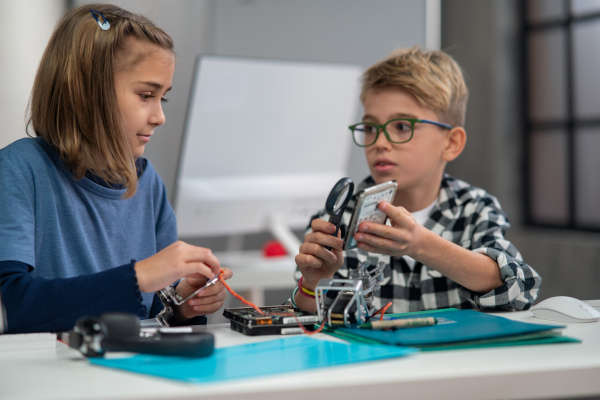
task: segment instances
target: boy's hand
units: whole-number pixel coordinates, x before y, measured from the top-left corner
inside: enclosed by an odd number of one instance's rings
[[[304,277],[303,286],[312,291],[321,279],[325,279],[332,278],[335,272],[340,268],[343,263],[343,241],[340,237],[339,231],[337,237],[332,236],[336,229],[334,224],[320,219],[314,219],[311,224],[312,232],[306,235],[304,243],[302,243],[299,249],[299,253],[295,258],[296,264]],[[327,251],[326,246],[332,249]]]
[[[357,242],[357,247],[370,252],[395,256],[401,256],[405,255],[412,256],[416,254],[421,230],[422,226],[417,223],[411,213],[402,207],[396,207],[385,201],[378,203],[378,209],[385,213],[388,217],[392,226],[385,225],[369,222],[363,222],[358,226],[358,230],[354,237]]]
[[[179,306],[181,314],[187,318],[213,313],[217,311],[223,306],[227,293],[225,288],[221,282],[217,281],[214,285],[208,287],[201,291],[195,296],[183,304]],[[190,294],[206,284],[207,278],[186,278],[177,285],[177,291],[183,298],[187,298]],[[225,280],[230,279],[233,275],[232,271],[227,268],[221,268],[224,272],[223,277]]]

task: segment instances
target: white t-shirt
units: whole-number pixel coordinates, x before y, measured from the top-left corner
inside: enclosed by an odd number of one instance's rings
[[[436,202],[436,200],[434,200],[430,205],[423,209],[411,213],[415,219],[418,224],[423,225],[428,218],[430,213]],[[388,218],[386,221],[386,225],[391,226],[391,220]]]
[[[418,224],[423,225],[428,218],[430,213],[436,202],[436,200],[434,200],[430,205],[423,209],[411,213],[415,219]]]

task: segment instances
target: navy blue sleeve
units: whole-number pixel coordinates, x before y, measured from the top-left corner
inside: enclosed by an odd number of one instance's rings
[[[144,318],[147,312],[142,300],[134,270],[134,262],[91,275],[83,275],[70,278],[59,278],[55,279],[33,278],[29,273],[30,267],[26,264],[14,261],[2,261],[0,265],[0,292],[6,313],[7,325],[7,333],[46,332],[60,332],[72,329],[77,319],[86,316],[96,316],[104,312],[118,311],[132,313]]]

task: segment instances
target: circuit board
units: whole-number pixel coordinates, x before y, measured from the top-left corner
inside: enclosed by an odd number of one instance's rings
[[[272,306],[259,307],[265,314],[264,316],[252,307],[228,308],[225,309],[223,315],[230,320],[231,329],[250,336],[259,335],[274,335],[278,334],[283,335],[304,333],[300,325],[309,330],[314,330],[314,324],[320,323],[317,315],[306,313],[294,308],[290,305],[278,305]]]

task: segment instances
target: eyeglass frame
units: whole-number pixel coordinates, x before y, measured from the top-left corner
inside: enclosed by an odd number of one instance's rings
[[[434,125],[446,129],[450,130],[454,128],[454,127],[448,124],[440,122],[430,120],[413,118],[395,118],[397,119],[392,119],[383,124],[378,124],[371,122],[362,122],[354,124],[348,127],[351,131],[353,140],[356,145],[360,147],[367,147],[371,146],[377,142],[380,132],[382,131],[390,143],[399,144],[405,143],[410,141],[414,134],[414,127],[415,123],[424,123]],[[387,131],[386,127],[389,123],[395,121],[406,121],[410,122],[411,126],[411,133],[410,138],[404,141],[398,142],[391,140],[389,133]],[[366,124],[373,126],[377,129],[377,132],[375,138],[371,144],[366,145],[357,143],[354,133],[355,129],[358,125],[364,125]]]

